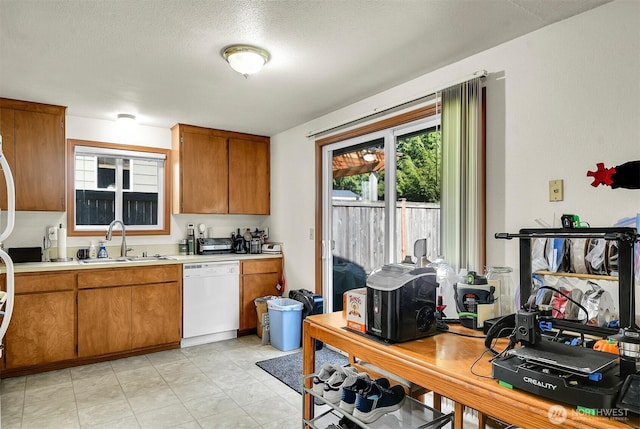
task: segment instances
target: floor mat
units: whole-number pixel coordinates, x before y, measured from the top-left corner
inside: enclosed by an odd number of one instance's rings
[[[284,383],[299,393],[302,391],[302,352],[297,352],[289,355],[256,362],[256,365]],[[329,349],[326,346],[321,349],[316,351],[315,360],[316,374],[324,363],[337,364],[347,364],[348,360],[346,356]]]

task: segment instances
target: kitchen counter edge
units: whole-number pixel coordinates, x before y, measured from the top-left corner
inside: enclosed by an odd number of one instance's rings
[[[246,260],[265,259],[282,258],[282,254],[235,254],[196,255],[170,255],[171,260],[144,261],[136,262],[131,261],[123,262],[84,264],[74,260],[66,262],[41,262],[19,263],[14,263],[14,273],[21,273],[76,270],[119,268],[164,265],[194,263],[217,262],[239,261]],[[3,264],[0,268],[0,274],[6,273],[6,268]]]

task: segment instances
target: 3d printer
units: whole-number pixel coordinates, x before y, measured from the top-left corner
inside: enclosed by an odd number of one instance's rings
[[[563,228],[559,229],[523,229],[517,234],[498,233],[495,238],[507,239],[519,238],[520,262],[520,299],[521,309],[509,320],[512,325],[507,328],[510,344],[508,348],[491,361],[493,377],[506,387],[524,390],[540,396],[588,409],[601,409],[622,408],[640,413],[638,393],[638,371],[640,363],[640,331],[635,321],[634,268],[634,248],[640,236],[635,228]],[[596,314],[594,323],[587,308],[579,303],[580,320],[557,318],[551,305],[539,306],[535,301],[540,286],[534,292],[532,270],[532,241],[538,239],[553,239],[558,238],[567,240],[590,239],[603,239],[615,244],[617,251],[618,311],[617,324],[611,319],[602,324]],[[619,355],[593,350],[593,341],[588,339],[609,338],[618,341]],[[565,301],[577,302],[568,292],[558,291]],[[568,273],[544,273],[564,276]],[[487,335],[504,336],[494,332]],[[598,275],[590,276],[597,279]]]

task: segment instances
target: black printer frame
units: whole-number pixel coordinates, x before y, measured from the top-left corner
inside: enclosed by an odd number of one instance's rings
[[[495,237],[504,239],[519,238],[520,274],[520,307],[525,308],[533,291],[532,279],[531,242],[532,238],[566,238],[570,239],[595,238],[602,238],[612,241],[617,241],[618,249],[619,327],[624,328],[635,328],[634,253],[634,246],[639,237],[636,228],[626,227],[608,227],[606,228],[561,228],[539,229],[521,229],[518,234],[497,233]],[[604,335],[616,333],[618,329],[608,328],[597,328],[574,322],[562,320],[555,320],[554,324],[561,328],[570,328],[579,332],[594,331]],[[563,272],[559,272],[555,275],[562,276]],[[599,277],[594,275],[593,279]]]

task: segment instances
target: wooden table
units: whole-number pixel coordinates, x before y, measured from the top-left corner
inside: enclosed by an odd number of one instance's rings
[[[508,389],[498,384],[496,380],[475,375],[471,371],[471,365],[485,352],[484,339],[465,337],[448,333],[443,333],[432,337],[391,345],[387,345],[343,328],[346,324],[341,312],[309,316],[303,320],[303,374],[314,373],[315,357],[314,338],[331,345],[349,354],[350,363],[354,363],[357,358],[409,381],[454,401],[455,429],[461,429],[464,406],[478,411],[480,427],[484,427],[486,415],[526,429],[573,428],[629,428],[639,424],[637,416],[631,414],[614,419],[582,413],[567,405],[562,408],[556,403],[522,391]],[[474,373],[487,376],[491,375],[490,353],[486,353],[473,368]],[[554,409],[566,410],[566,421],[560,424],[551,423],[548,410],[555,405]],[[307,398],[304,403],[304,416],[308,419],[313,416],[312,402]],[[471,335],[482,335],[482,333],[455,326],[456,331],[462,330]],[[307,379],[308,388],[312,379]]]

